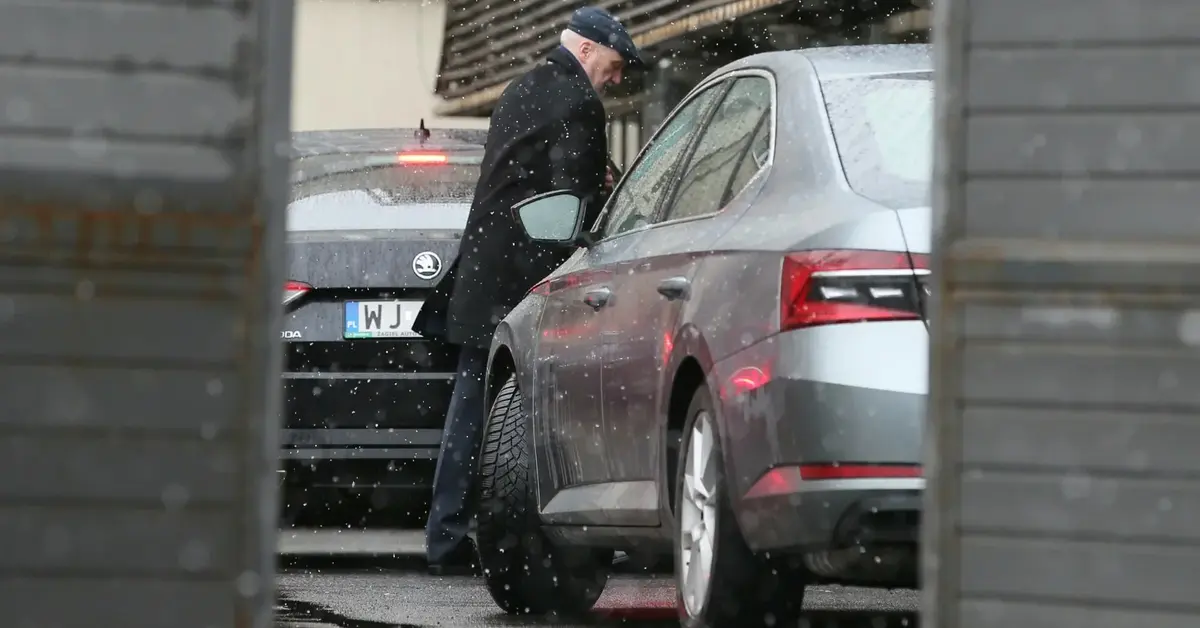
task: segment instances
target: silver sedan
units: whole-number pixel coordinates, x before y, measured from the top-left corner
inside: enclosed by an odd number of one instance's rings
[[[675,552],[682,622],[688,626],[783,625],[798,615],[805,585],[824,582],[914,587],[920,515],[922,434],[929,339],[925,314],[931,223],[929,205],[933,111],[932,66],[927,45],[896,45],[768,53],[740,60],[713,73],[684,99],[641,151],[595,225],[579,225],[586,200],[555,191],[513,208],[529,237],[579,248],[571,259],[538,286],[501,324],[493,340],[488,389],[490,411],[480,461],[478,545],[489,588],[500,606],[512,612],[580,612],[593,604],[604,586],[613,550]]]

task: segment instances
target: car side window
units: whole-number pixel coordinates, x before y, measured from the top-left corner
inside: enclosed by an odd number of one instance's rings
[[[763,115],[758,124],[758,128],[739,164],[735,171],[721,204],[723,206],[743,190],[750,181],[767,163],[770,157],[771,121],[769,110]]]
[[[661,132],[655,136],[631,171],[627,173],[609,204],[601,231],[601,237],[606,238],[648,225],[651,221],[663,196],[669,189],[675,177],[671,176],[677,169],[687,151],[689,145],[710,107],[723,90],[724,85],[717,84],[694,98],[667,121]]]
[[[726,192],[750,145],[754,143],[760,122],[772,107],[772,87],[769,80],[760,76],[737,78],[717,108],[696,143],[696,147],[680,179],[678,190],[664,215],[664,220],[673,220],[709,214],[719,211],[726,200]]]

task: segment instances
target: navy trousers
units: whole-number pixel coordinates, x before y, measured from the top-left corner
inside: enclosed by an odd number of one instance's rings
[[[448,408],[434,480],[430,513],[426,528],[426,553],[429,564],[439,564],[447,559],[467,541],[472,510],[469,500],[471,494],[485,415],[485,383],[488,349],[463,345],[461,349],[451,400]]]

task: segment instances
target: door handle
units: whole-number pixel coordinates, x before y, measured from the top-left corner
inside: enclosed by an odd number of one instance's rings
[[[596,311],[607,305],[610,300],[612,294],[610,288],[600,288],[586,292],[582,301]]]
[[[669,300],[686,299],[688,295],[690,286],[690,281],[685,277],[674,277],[663,280],[658,286],[657,291],[663,296]]]

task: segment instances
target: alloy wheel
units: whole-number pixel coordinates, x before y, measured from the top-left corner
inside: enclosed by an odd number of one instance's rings
[[[682,496],[679,517],[681,552],[680,577],[680,591],[688,616],[697,617],[703,612],[708,600],[714,562],[718,512],[717,451],[712,421],[708,412],[700,411],[693,423],[683,473]]]

